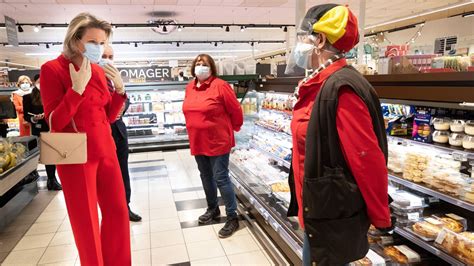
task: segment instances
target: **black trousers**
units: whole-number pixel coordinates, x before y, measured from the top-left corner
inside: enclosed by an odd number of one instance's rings
[[[52,180],[56,179],[56,166],[54,165],[45,165],[47,176],[48,180]]]
[[[118,130],[112,129],[112,133],[116,146],[116,151],[121,171],[125,190],[127,204],[130,204],[131,192],[130,179],[128,165],[129,151],[128,142],[128,138],[123,136]],[[114,125],[111,126],[114,127]]]

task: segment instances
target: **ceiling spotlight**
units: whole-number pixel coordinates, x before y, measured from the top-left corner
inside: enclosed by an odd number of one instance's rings
[[[249,44],[253,47],[254,46],[254,42],[252,42]]]
[[[180,26],[178,26],[178,30],[180,33],[183,29],[183,28],[180,24]]]
[[[34,32],[36,32],[36,33],[40,31],[40,30],[39,26],[35,26],[34,28]]]
[[[214,46],[217,47],[218,45],[217,41],[216,43],[215,41]]]
[[[288,30],[287,26],[286,25],[283,29],[284,32],[287,32]]]
[[[138,47],[138,43],[136,43],[135,42],[134,47]]]
[[[226,26],[225,31],[228,32],[230,31],[230,27],[228,26]]]
[[[48,44],[46,44],[46,48],[49,49],[50,47],[50,45]]]
[[[245,27],[243,26],[241,26],[240,30],[241,32],[245,31]]]
[[[163,25],[163,32],[167,32],[167,30],[166,25]]]
[[[180,47],[180,43],[178,41],[176,44],[177,47]]]
[[[18,32],[24,32],[24,31],[21,25],[19,23],[18,25]]]

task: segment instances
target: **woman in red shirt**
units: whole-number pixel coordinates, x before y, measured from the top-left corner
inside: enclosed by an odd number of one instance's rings
[[[193,61],[191,72],[194,79],[187,85],[183,108],[189,139],[191,152],[197,163],[206,197],[208,207],[205,213],[199,217],[199,223],[207,224],[220,216],[220,212],[217,197],[217,187],[224,201],[226,209],[227,221],[223,228],[219,231],[219,237],[224,238],[231,236],[239,227],[236,210],[237,206],[235,194],[229,176],[229,153],[235,145],[234,131],[239,131],[243,123],[243,115],[242,110],[234,92],[228,83],[216,77],[217,72],[215,62],[209,55],[201,54]]]
[[[57,170],[62,184],[69,217],[80,259],[81,265],[131,265],[130,233],[127,208],[120,168],[115,151],[116,147],[111,133],[110,123],[114,122],[126,99],[123,83],[117,70],[109,65],[103,69],[97,64],[103,54],[103,47],[113,30],[110,24],[87,13],[81,13],[72,20],[68,27],[64,43],[63,53],[57,58],[41,66],[41,96],[43,101],[46,120],[51,121],[50,130],[56,132],[75,132],[75,128],[87,134],[87,162],[83,164],[57,165]],[[114,83],[115,91],[111,94],[107,88],[106,77]],[[102,217],[100,227],[97,204],[100,206]]]

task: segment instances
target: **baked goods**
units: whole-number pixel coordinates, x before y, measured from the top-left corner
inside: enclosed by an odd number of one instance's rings
[[[413,231],[417,234],[424,237],[434,239],[442,229],[439,224],[437,225],[433,223],[431,223],[427,221],[422,221],[415,223],[412,227]]]
[[[445,131],[450,129],[451,119],[449,118],[441,118],[437,117],[433,119],[433,125],[436,130],[441,130]]]
[[[450,230],[455,232],[458,233],[462,232],[464,229],[464,227],[460,222],[448,217],[441,217],[440,220],[443,224],[443,227],[450,229]]]
[[[456,132],[460,133],[464,132],[465,122],[464,120],[452,120],[450,125],[450,129],[452,132]]]
[[[459,147],[463,145],[464,134],[458,133],[451,133],[450,137],[449,138],[449,143],[450,145]]]
[[[416,252],[412,250],[408,247],[404,245],[399,245],[401,246],[389,246],[384,248],[383,251],[384,254],[389,257],[395,262],[405,264],[419,262],[420,260],[420,256]]]
[[[436,245],[448,253],[465,263],[469,265],[474,265],[474,232],[468,232],[456,233],[447,229],[443,229],[438,236],[435,242]]]
[[[461,260],[470,265],[474,264],[474,233],[470,232],[463,232],[461,233],[460,233],[459,244],[457,248],[459,253],[458,256]]]
[[[449,132],[447,131],[440,131],[438,130],[433,133],[433,141],[437,143],[441,143],[444,144],[448,143],[449,139]]]
[[[470,120],[466,121],[464,131],[465,129],[465,133],[469,135],[474,135],[474,120]]]
[[[271,188],[273,192],[290,192],[290,188],[288,182],[279,182],[271,185]]]
[[[379,255],[375,252],[370,249],[369,250],[365,258],[362,259],[352,263],[352,265],[385,265],[385,259]]]
[[[463,148],[468,149],[474,149],[474,136],[472,136],[466,135],[463,140]]]
[[[430,158],[429,154],[427,154],[422,151],[413,150],[408,152],[407,152],[404,163],[403,178],[411,181],[418,182],[422,182],[423,172],[427,169]]]

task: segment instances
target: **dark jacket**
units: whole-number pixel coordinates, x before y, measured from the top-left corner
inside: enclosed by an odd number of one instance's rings
[[[130,104],[130,99],[129,101],[128,97],[125,103],[125,108],[120,118],[113,123],[111,124],[112,134],[114,138],[117,142],[118,138],[121,138],[123,140],[124,140],[128,139],[127,129],[125,124],[122,119],[123,114],[125,114],[128,109]]]
[[[371,115],[373,129],[386,161],[387,155],[387,142],[382,114],[379,100],[373,88],[363,76],[353,68],[348,66],[339,70],[329,77],[319,93],[313,108],[308,126],[305,158],[303,193],[304,219],[305,229],[310,241],[312,261],[320,265],[342,265],[363,258],[367,253],[369,248],[367,234],[370,223],[366,210],[365,202],[354,178],[347,164],[340,146],[336,123],[339,89],[346,86],[351,87],[356,94],[364,101]]]
[[[35,124],[32,120],[33,116],[29,113],[36,114],[40,114],[44,113],[43,106],[41,105],[34,105],[32,101],[32,94],[28,94],[23,96],[23,104],[24,116],[24,120],[30,123],[31,125],[31,131],[32,135],[36,136],[40,136],[40,132],[45,132],[49,131],[49,128],[47,124],[45,119],[40,120],[36,123]],[[32,89],[35,90],[39,90],[36,88]]]

